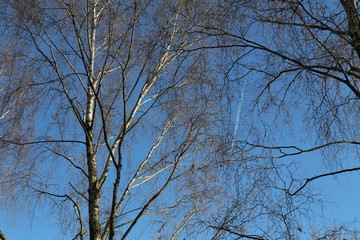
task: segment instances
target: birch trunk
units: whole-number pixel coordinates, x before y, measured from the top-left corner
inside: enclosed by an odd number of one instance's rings
[[[95,57],[96,49],[95,43],[96,41],[96,35],[97,15],[96,8],[97,3],[96,1],[91,4],[92,9],[91,10],[92,15],[90,22],[90,32],[88,36],[89,51],[90,51],[89,67],[87,70],[88,77],[87,96],[86,114],[85,121],[86,127],[87,161],[89,177],[89,188],[88,192],[89,196],[89,220],[90,236],[90,240],[99,240],[101,235],[101,229],[99,209],[100,207],[100,190],[98,185],[97,170],[96,155],[94,147],[93,130],[94,114],[96,106],[96,99],[95,92],[96,80],[94,76]]]

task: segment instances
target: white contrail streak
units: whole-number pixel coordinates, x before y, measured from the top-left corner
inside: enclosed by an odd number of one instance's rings
[[[236,118],[234,129],[232,137],[232,140],[230,152],[232,152],[234,147],[235,141],[236,135],[237,137],[237,133],[239,126],[241,113],[243,101],[245,89],[246,87],[246,80],[244,80],[244,83],[241,90],[240,99],[238,105],[237,113]]]

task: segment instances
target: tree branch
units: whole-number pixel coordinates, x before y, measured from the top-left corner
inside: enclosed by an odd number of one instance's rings
[[[360,169],[360,167],[356,167],[358,168],[345,169],[333,172],[323,174],[315,176],[311,178],[306,179],[305,183],[299,188],[294,192],[292,193],[288,193],[292,196],[296,195],[298,193],[303,189],[304,189],[306,185],[310,182],[323,177],[331,176],[347,172],[359,171]]]
[[[227,228],[221,227],[209,226],[212,228],[220,230],[233,234],[242,238],[244,238],[256,240],[265,240],[265,239],[259,236],[255,235],[249,235],[235,232]]]
[[[0,240],[7,240],[7,236],[6,238],[5,234],[2,233],[2,231],[0,231]]]
[[[343,140],[344,141],[337,141],[331,142],[308,149],[302,149],[298,147],[294,146],[265,146],[263,145],[250,143],[246,141],[242,142],[243,143],[250,146],[255,148],[257,147],[270,150],[277,150],[283,155],[278,156],[262,157],[259,158],[269,158],[276,159],[297,155],[304,153],[315,151],[332,145],[341,144],[345,144],[345,143],[349,144],[360,145],[360,142]],[[286,150],[294,150],[297,152],[289,153],[283,152]]]

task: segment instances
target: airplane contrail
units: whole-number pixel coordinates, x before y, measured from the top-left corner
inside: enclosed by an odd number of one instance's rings
[[[237,113],[236,118],[234,129],[232,137],[232,142],[230,152],[232,152],[234,147],[235,141],[235,140],[239,126],[241,113],[243,101],[245,89],[246,87],[246,80],[244,80],[244,83],[241,90],[240,99],[238,105]]]

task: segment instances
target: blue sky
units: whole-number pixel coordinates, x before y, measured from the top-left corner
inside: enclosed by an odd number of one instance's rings
[[[319,208],[314,205],[315,217],[311,220],[315,223],[317,228],[321,229],[323,225],[331,226],[334,220],[338,224],[351,221],[360,218],[360,206],[359,202],[360,196],[360,172],[355,172],[327,177],[313,181],[309,186],[314,187],[316,191],[322,194],[321,198],[325,200],[323,208]],[[1,229],[8,237],[10,240],[14,239],[19,240],[44,239],[68,239],[62,234],[57,226],[56,219],[50,215],[47,210],[49,207],[45,206],[37,211],[35,216],[30,216],[26,213],[22,214],[16,212],[17,216],[13,218],[10,211],[0,217]],[[322,158],[319,151],[290,158],[280,160],[285,162],[296,161],[298,166],[297,173],[303,178],[312,177],[319,174],[326,173],[330,171],[322,162]],[[339,156],[344,168],[359,167],[359,160],[355,153],[347,152]],[[287,130],[283,129],[279,134],[279,142],[287,143],[293,141],[292,136],[287,134]],[[307,226],[307,222],[304,222],[304,226],[300,226],[303,230],[304,239],[308,239],[306,235],[311,233],[311,227]],[[297,146],[306,148],[313,145],[294,141]],[[241,122],[236,132],[241,136]],[[246,89],[248,97],[251,93],[250,87]],[[300,131],[300,128],[294,127],[295,132]],[[334,171],[341,168],[333,166]],[[234,123],[236,118],[235,114],[238,111],[234,111]],[[303,136],[299,136],[305,139],[307,139]],[[245,100],[246,104],[250,103]],[[243,115],[243,118],[248,117]]]
[[[54,239],[70,239],[68,238],[64,238],[65,236],[61,233],[56,225],[55,219],[51,217],[45,217],[49,214],[39,211],[36,216],[32,217],[25,213],[21,216],[18,212],[18,216],[15,220],[11,217],[5,217],[5,215],[2,215],[0,224],[1,222],[2,232],[6,235],[9,240],[27,240],[42,239],[47,240]],[[8,213],[9,216],[12,213]]]

